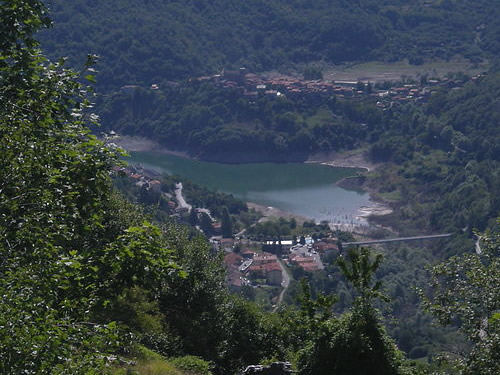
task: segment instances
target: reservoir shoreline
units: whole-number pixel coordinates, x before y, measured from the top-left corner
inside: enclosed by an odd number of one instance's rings
[[[375,169],[378,165],[371,163],[364,157],[363,152],[359,150],[342,153],[316,154],[311,156],[300,164],[319,164],[336,168],[350,168],[363,169],[367,172]],[[175,156],[190,160],[203,162],[206,160],[201,160],[188,154],[189,153],[170,150],[149,139],[135,136],[119,136],[115,135],[110,137],[106,140],[108,144],[113,143],[128,152],[148,152]],[[350,223],[335,223],[331,221],[332,228],[337,228],[352,231],[357,231],[361,228],[365,230],[369,224],[368,217],[372,215],[382,215],[392,212],[391,208],[382,202],[374,199],[373,193],[362,187],[357,186],[354,190],[363,191],[369,196],[369,203],[361,205],[358,209],[355,215],[355,220]],[[273,204],[267,205],[262,202],[254,202],[250,199],[243,198],[247,203],[249,208],[255,209],[261,212],[267,217],[281,217],[288,218],[295,217],[298,222],[303,222],[307,220],[319,221],[314,218],[307,215],[298,214],[285,209],[276,207]],[[346,183],[350,178],[344,178],[334,184],[352,191],[353,187]],[[235,163],[238,164],[260,164],[258,163]],[[366,172],[358,172],[358,174],[362,174]],[[272,163],[276,161],[266,161]]]

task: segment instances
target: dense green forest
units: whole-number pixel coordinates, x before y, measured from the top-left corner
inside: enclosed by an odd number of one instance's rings
[[[287,67],[314,62],[341,63],[356,61],[396,61],[407,59],[416,65],[427,59],[447,59],[459,54],[474,61],[490,58],[500,51],[498,39],[499,24],[498,3],[494,1],[480,0],[472,2],[463,0],[360,0],[356,1],[338,0],[255,0],[246,2],[198,0],[184,1],[141,0],[137,1],[110,0],[105,2],[80,0],[69,1],[45,0],[55,22],[55,28],[42,36],[44,48],[53,56],[70,56],[75,67],[88,52],[100,55],[100,87],[115,90],[125,84],[149,84],[166,80],[177,80],[202,74],[217,72],[224,68],[245,66],[255,72]]]
[[[268,160],[305,160],[309,154],[320,151],[343,150],[358,146],[382,120],[382,112],[371,98],[360,103],[328,97],[314,100],[310,98],[296,99],[262,97],[253,102],[241,97],[237,90],[222,88],[207,83],[165,89],[160,92],[143,89],[115,93],[102,99],[101,112],[104,130],[111,129],[128,134],[134,134],[152,138],[169,147],[188,150],[193,154],[209,160],[235,161]]]
[[[408,361],[387,333],[378,310],[387,301],[380,280],[387,274],[402,272],[404,265],[416,262],[403,248],[384,261],[381,255],[362,249],[347,251],[328,267],[334,278],[322,273],[294,287],[297,306],[285,306],[274,313],[266,313],[253,304],[227,292],[220,255],[212,253],[206,239],[183,226],[166,220],[153,223],[147,211],[129,202],[112,187],[111,169],[121,164],[119,150],[108,148],[88,130],[97,126],[91,84],[95,79],[93,58],[83,59],[79,70],[67,70],[64,59],[51,64],[38,49],[35,33],[51,23],[45,8],[38,0],[0,0],[0,239],[0,372],[7,374],[55,374],[152,373],[140,364],[143,360],[187,374],[235,374],[247,365],[278,360],[290,360],[298,374],[425,374],[433,370],[456,374],[498,374],[500,325],[498,289],[500,237],[491,217],[498,212],[498,160],[496,120],[498,75],[494,69],[477,82],[470,82],[460,90],[442,90],[424,108],[411,105],[396,107],[374,123],[351,120],[367,133],[352,136],[352,147],[372,139],[371,157],[389,163],[387,169],[365,179],[390,193],[398,192],[403,206],[397,214],[431,217],[430,226],[439,227],[466,225],[466,232],[489,225],[493,230],[481,234],[481,247],[477,253],[455,256],[431,269],[431,285],[418,284],[425,308],[445,324],[460,328],[469,346],[429,365]],[[402,291],[401,285],[411,277],[421,281],[423,270],[405,271],[411,274],[388,286],[398,298],[392,306],[403,311],[408,301],[417,298]],[[215,199],[244,213],[236,200],[192,187],[190,193],[203,204]],[[436,339],[432,332],[415,331],[423,343],[397,340],[401,349],[417,348],[411,357],[425,356],[427,338]],[[435,200],[426,203],[406,192],[411,188],[421,197],[428,191]],[[436,2],[435,8],[446,9],[462,2]],[[337,101],[326,104],[325,112],[334,117]],[[294,2],[308,9],[316,9],[312,2]],[[342,104],[342,118],[352,115]],[[320,292],[338,292],[338,298]],[[349,125],[341,131],[349,135]],[[452,187],[450,196],[442,193]],[[422,318],[416,315],[414,327]]]

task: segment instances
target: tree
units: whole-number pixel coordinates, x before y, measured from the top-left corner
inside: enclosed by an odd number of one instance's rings
[[[322,80],[323,78],[323,73],[321,69],[317,67],[311,66],[307,66],[304,70],[303,76],[305,80]]]
[[[379,291],[380,283],[372,283],[372,278],[381,260],[379,255],[371,262],[371,257],[368,249],[364,248],[360,251],[351,249],[348,254],[348,260],[340,259],[339,264],[346,278],[352,283],[358,295],[350,312],[344,314],[339,318],[329,317],[329,310],[325,309],[324,297],[318,298],[319,304],[314,304],[306,292],[302,304],[306,309],[306,315],[311,323],[311,338],[299,353],[298,366],[300,375],[365,374],[399,374],[402,364],[402,355],[387,334],[379,321],[379,317],[372,303],[373,298],[382,296]],[[319,307],[323,312],[318,320],[316,312]]]
[[[195,207],[191,208],[189,218],[189,222],[193,227],[197,225],[198,223],[198,218],[197,213]]]
[[[200,228],[202,229],[206,236],[210,237],[213,233],[212,221],[208,215],[207,213],[203,212],[201,213],[200,224]]]
[[[471,375],[482,374],[498,374],[500,370],[500,289],[498,282],[500,278],[500,235],[498,231],[478,235],[480,246],[475,253],[452,257],[444,263],[438,264],[431,269],[431,297],[427,297],[421,289],[420,293],[424,300],[425,307],[443,324],[448,324],[458,325],[461,330],[472,344],[472,350],[465,355],[453,360],[455,373]]]
[[[233,234],[233,227],[232,220],[228,211],[227,207],[224,207],[222,213],[222,221],[221,226],[222,234],[224,238],[232,238]]]
[[[97,124],[97,116],[89,112],[91,90],[88,84],[93,82],[93,58],[89,58],[81,71],[75,72],[64,68],[64,59],[56,63],[49,63],[37,48],[38,44],[33,36],[36,31],[51,24],[41,1],[33,0],[0,0],[0,168],[0,293],[2,297],[0,304],[0,372],[4,374],[36,373],[41,374],[99,374],[105,372],[107,354],[113,352],[118,344],[124,345],[127,336],[109,317],[103,322],[95,314],[126,286],[158,287],[158,281],[172,270],[171,253],[162,246],[158,230],[146,223],[142,225],[123,202],[113,194],[109,171],[117,162],[117,151],[109,149],[89,133],[88,126]],[[154,272],[146,275],[148,269]]]
[[[304,235],[301,235],[299,241],[299,242],[301,245],[305,245],[306,242],[305,237]]]

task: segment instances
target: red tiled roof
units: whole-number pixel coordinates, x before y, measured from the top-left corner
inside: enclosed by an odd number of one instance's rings
[[[224,263],[228,265],[239,265],[242,263],[243,259],[239,254],[233,253],[228,253],[224,258]]]
[[[265,273],[272,271],[278,270],[281,271],[281,267],[277,261],[272,263],[258,264],[253,264],[249,267],[249,271],[252,272],[252,271],[257,272],[261,271]]]

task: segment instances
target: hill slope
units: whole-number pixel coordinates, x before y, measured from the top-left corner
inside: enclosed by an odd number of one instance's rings
[[[387,0],[332,1],[320,0],[280,0],[241,2],[226,0],[209,1],[111,0],[105,2],[78,0],[71,1],[47,0],[56,28],[43,35],[43,45],[51,56],[67,55],[80,62],[86,53],[95,53],[101,56],[99,85],[111,88],[131,83],[150,83],[163,79],[178,79],[202,73],[214,72],[223,68],[245,66],[254,72],[318,61],[333,63],[367,60],[397,61],[406,58],[417,65],[427,58],[447,59],[457,54],[476,60],[500,50],[500,44],[497,40],[499,26],[496,2],[482,0],[472,3],[461,0],[433,1]]]

